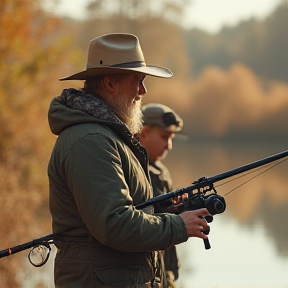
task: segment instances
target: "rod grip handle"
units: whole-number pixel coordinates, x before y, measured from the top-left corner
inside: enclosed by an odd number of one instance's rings
[[[204,245],[206,250],[209,250],[211,247],[209,240],[210,239],[203,239]]]

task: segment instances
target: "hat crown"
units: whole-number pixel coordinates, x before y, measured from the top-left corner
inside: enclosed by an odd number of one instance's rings
[[[130,72],[140,73],[157,77],[167,78],[172,76],[173,74],[170,70],[164,67],[152,65],[146,65],[144,57],[138,37],[132,34],[120,33],[112,33],[108,34],[105,34],[94,39],[89,42],[88,52],[88,56],[86,64],[86,70],[64,77],[60,78],[60,81],[67,80],[86,80],[100,75],[119,74],[124,74]]]
[[[139,41],[138,37],[132,34],[116,33],[112,33],[110,34],[106,34],[99,37],[95,38],[90,41],[88,50],[87,69],[91,68],[100,67],[111,67],[127,63],[136,62],[143,62],[142,65],[145,66],[145,61],[144,57]]]

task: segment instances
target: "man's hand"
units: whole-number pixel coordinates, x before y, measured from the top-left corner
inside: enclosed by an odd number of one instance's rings
[[[198,237],[204,239],[208,239],[208,236],[203,233],[205,231],[209,231],[210,229],[209,224],[208,226],[206,219],[203,217],[210,215],[210,214],[206,208],[201,208],[201,209],[186,211],[180,214],[180,215],[184,222],[186,227],[188,236],[191,237]]]

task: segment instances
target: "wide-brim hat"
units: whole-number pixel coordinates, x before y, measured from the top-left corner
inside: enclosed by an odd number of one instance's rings
[[[149,103],[151,104],[147,104],[142,107],[143,119],[144,125],[158,126],[159,127],[166,131],[171,133],[175,133],[181,131],[183,127],[183,121],[182,119],[174,110],[167,106],[162,104],[154,103]]]
[[[133,71],[157,77],[169,78],[173,75],[171,71],[164,67],[150,65],[146,65],[144,57],[139,41],[138,37],[132,34],[118,33],[112,33],[103,35],[91,40],[89,44],[86,70],[59,79],[60,81],[67,80],[84,80],[101,75],[110,74],[120,74],[127,73],[127,71]]]

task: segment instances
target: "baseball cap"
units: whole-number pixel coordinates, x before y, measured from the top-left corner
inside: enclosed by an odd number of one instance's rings
[[[169,107],[165,105],[156,103],[149,103],[151,104],[144,105],[142,108],[143,117],[144,125],[152,125],[160,127],[169,132],[175,133],[181,131],[181,130],[183,126],[183,121],[177,113]]]

